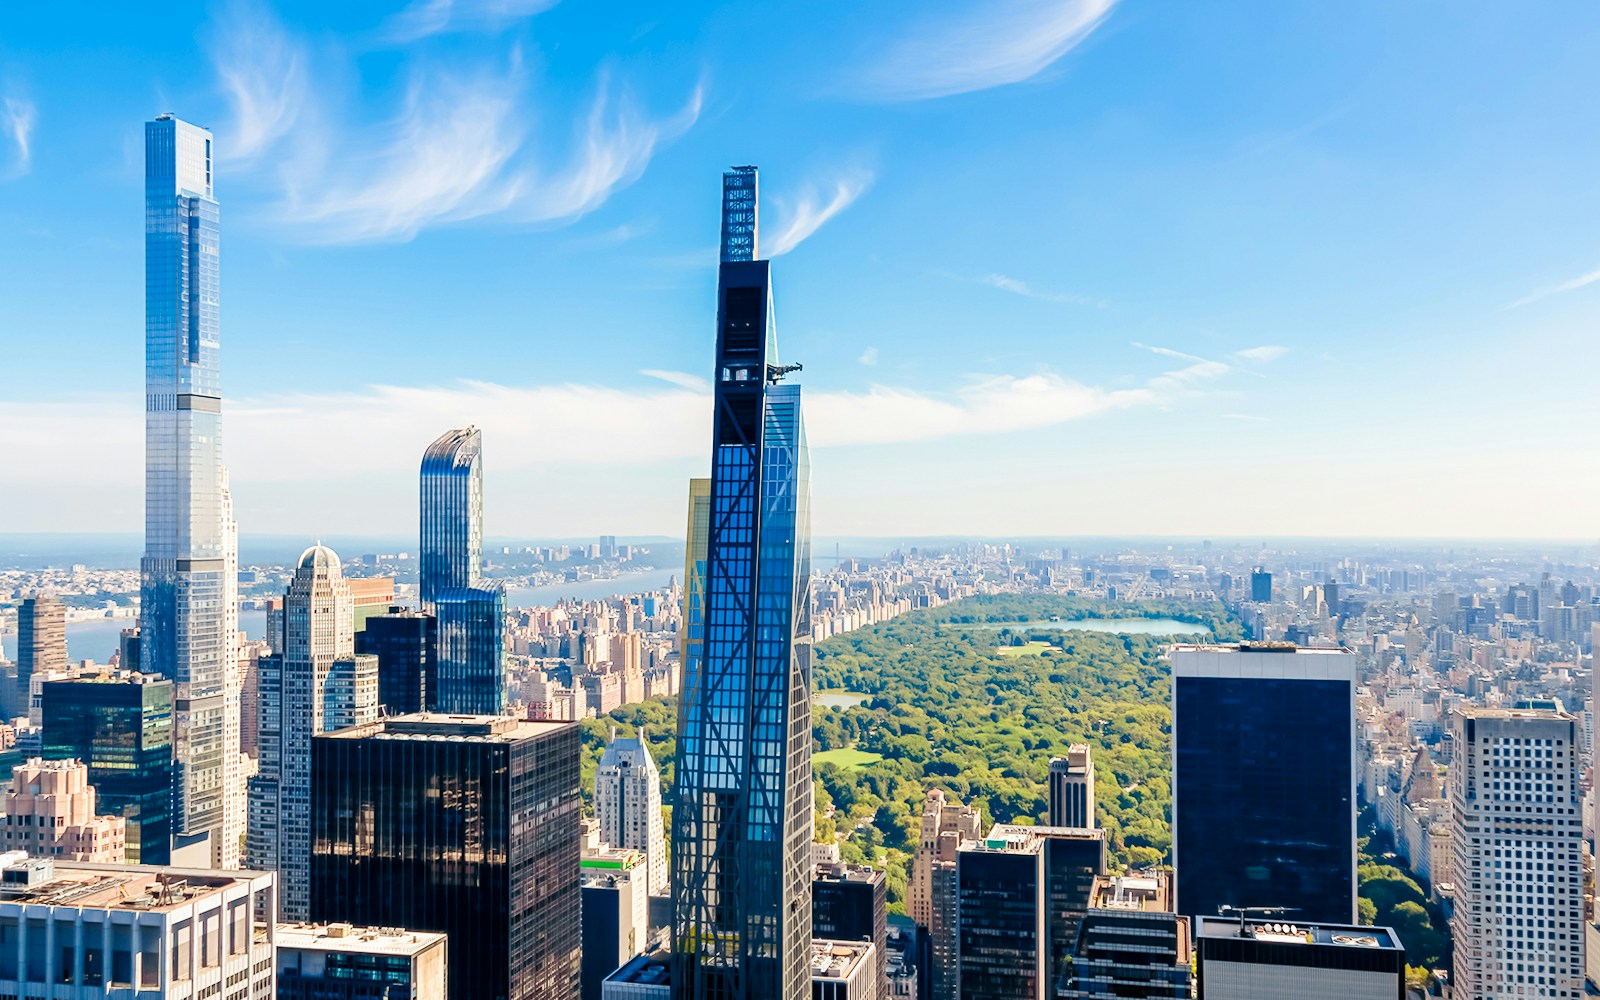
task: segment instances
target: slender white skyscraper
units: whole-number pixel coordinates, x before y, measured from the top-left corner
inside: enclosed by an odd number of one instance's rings
[[[282,637],[271,637],[280,653],[261,659],[260,773],[250,781],[251,825],[248,862],[251,869],[279,871],[281,919],[310,920],[310,817],[312,736],[377,719],[377,657],[353,654],[352,596],[337,555],[319,544],[303,552],[284,598]]]
[[[1585,995],[1585,939],[1578,720],[1570,715],[1550,711],[1470,708],[1453,718],[1454,750],[1450,770],[1455,897],[1451,920],[1454,958],[1454,997],[1461,1000],[1513,997],[1579,998]]]
[[[231,860],[226,840],[227,764],[239,751],[228,724],[228,685],[235,661],[236,630],[229,627],[229,606],[235,595],[236,547],[221,456],[221,417],[219,291],[219,209],[213,193],[213,139],[209,132],[166,114],[146,124],[146,544],[141,566],[141,666],[174,681],[174,842],[186,847],[209,839],[212,864],[220,866]]]
[[[647,862],[646,884],[650,895],[665,895],[669,889],[659,771],[643,739],[616,739],[614,733],[601,759],[596,773],[595,806],[602,839],[612,846],[637,850],[645,855]]]

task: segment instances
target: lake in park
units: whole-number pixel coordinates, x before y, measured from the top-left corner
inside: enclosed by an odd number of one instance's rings
[[[870,699],[871,695],[844,691],[829,691],[814,693],[813,698],[814,703],[825,708],[846,709],[862,704]]]

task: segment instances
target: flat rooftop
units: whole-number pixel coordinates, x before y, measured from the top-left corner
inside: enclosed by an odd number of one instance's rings
[[[1169,648],[1173,652],[1234,653],[1257,654],[1334,655],[1353,655],[1353,651],[1347,647],[1309,647],[1287,642],[1268,641],[1215,644],[1176,644]]]
[[[872,955],[873,943],[863,941],[841,941],[812,939],[811,975],[813,979],[849,979],[860,963]]]
[[[670,981],[670,967],[668,955],[664,950],[637,956],[605,978],[605,982],[625,983],[645,985],[668,985]]]
[[[399,928],[360,927],[344,924],[278,923],[276,929],[276,944],[279,949],[285,949],[398,956],[414,956],[443,943],[447,937],[444,933],[416,931]]]
[[[541,737],[577,725],[569,721],[532,721],[512,716],[476,715],[457,715],[437,713],[419,713],[388,718],[372,723],[354,726],[324,735],[335,739],[400,739],[506,743]]]
[[[1269,943],[1321,945],[1396,951],[1404,949],[1391,928],[1353,925],[1323,924],[1317,925],[1245,919],[1243,938]],[[1207,939],[1240,938],[1240,922],[1237,918],[1219,917],[1198,917],[1194,936],[1197,942]]]
[[[886,875],[884,871],[864,865],[854,865],[842,863],[824,864],[814,866],[813,881],[822,882],[845,883],[851,882],[869,884],[885,881]]]
[[[8,902],[99,909],[166,912],[237,886],[248,886],[252,880],[268,874],[255,871],[228,871],[106,864],[58,862],[54,863],[54,877],[46,882],[29,887],[14,887],[0,894],[0,902]]]
[[[1141,912],[1172,912],[1172,885],[1169,873],[1160,869],[1117,876],[1096,876],[1091,894],[1091,906],[1096,909]]]

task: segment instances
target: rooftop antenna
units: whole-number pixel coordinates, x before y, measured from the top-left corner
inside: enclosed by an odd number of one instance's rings
[[[1247,915],[1264,918],[1274,916],[1282,916],[1291,912],[1298,912],[1298,908],[1292,907],[1268,907],[1264,906],[1244,907],[1236,907],[1224,904],[1218,907],[1218,916],[1226,916],[1230,914],[1237,914],[1239,919],[1239,937],[1245,937],[1245,921]]]

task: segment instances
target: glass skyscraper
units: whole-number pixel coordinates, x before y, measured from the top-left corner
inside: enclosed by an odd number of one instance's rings
[[[419,595],[424,610],[429,612],[443,590],[471,586],[482,572],[482,511],[483,473],[481,461],[481,433],[472,426],[446,432],[427,447],[420,466],[420,506]]]
[[[1172,821],[1177,913],[1193,918],[1216,917],[1220,907],[1285,907],[1285,918],[1298,922],[1353,923],[1356,913],[1356,818],[1354,752],[1355,655],[1344,649],[1306,648],[1274,643],[1224,646],[1177,646],[1172,650],[1173,728]]]
[[[228,725],[229,686],[234,673],[236,633],[230,627],[229,605],[236,599],[236,553],[221,453],[221,414],[219,292],[219,209],[213,193],[213,140],[210,132],[165,115],[146,124],[146,544],[141,566],[141,669],[170,678],[175,684],[175,748],[174,831],[186,843],[210,836],[214,864],[225,864],[237,856],[223,844],[224,813],[234,808],[225,781],[225,763],[238,755],[237,729]]]
[[[757,259],[757,173],[751,166],[724,174],[722,251],[719,273],[710,517],[706,545],[703,652],[686,666],[680,705],[673,818],[673,993],[698,1000],[799,1000],[810,995],[812,785],[809,646],[810,564],[809,471],[798,386],[779,384],[795,368],[778,365],[767,261]]]
[[[447,718],[414,714],[314,737],[312,749],[312,829],[311,902],[313,919],[447,933],[449,996],[477,1000],[536,1000],[579,997],[581,943],[580,826],[582,820],[579,725],[568,722],[532,722],[503,717]]]
[[[426,692],[430,711],[454,714],[498,714],[506,708],[507,690],[504,651],[505,590],[503,581],[480,579],[470,586],[446,588],[437,594],[434,606],[437,619],[436,681]]]
[[[696,670],[704,642],[704,605],[706,552],[710,521],[711,481],[707,478],[692,478],[690,482],[685,558],[685,568],[680,625],[680,659],[684,671]]]
[[[90,783],[96,788],[99,812],[127,818],[127,858],[132,863],[164,865],[170,862],[173,759],[173,684],[148,674],[114,678],[88,678],[47,682],[42,685],[42,756],[47,759],[80,759],[88,766]]]

